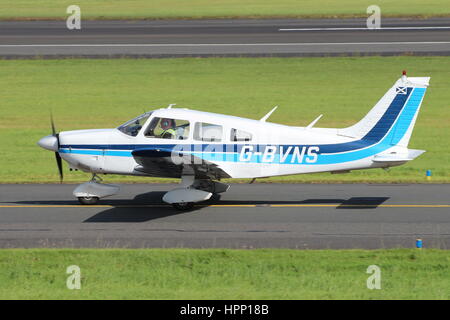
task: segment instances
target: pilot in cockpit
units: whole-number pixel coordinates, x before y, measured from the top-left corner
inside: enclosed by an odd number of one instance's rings
[[[162,130],[163,130],[161,134],[160,135],[161,138],[168,139],[177,139],[176,124],[174,119],[170,119],[164,118],[165,119],[161,119],[160,124]]]

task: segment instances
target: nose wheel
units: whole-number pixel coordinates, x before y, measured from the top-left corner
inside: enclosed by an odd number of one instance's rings
[[[97,197],[78,197],[78,200],[81,204],[86,205],[95,205],[99,200],[99,198]]]
[[[194,207],[194,203],[192,202],[188,202],[184,203],[173,203],[172,206],[176,209],[182,211],[186,211],[190,210]]]
[[[91,181],[84,183],[80,185],[74,190],[73,194],[78,200],[81,204],[86,205],[96,205],[100,198],[107,197],[118,193],[120,188],[118,185],[100,183],[101,179],[94,174]]]

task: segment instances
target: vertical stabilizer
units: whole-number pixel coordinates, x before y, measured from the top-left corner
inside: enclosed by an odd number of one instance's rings
[[[390,132],[390,139],[389,141],[392,145],[407,146],[424,96],[429,83],[430,77],[407,77],[405,71],[402,77],[393,85],[364,118],[354,125],[343,129],[339,129],[339,134],[363,140],[372,141],[379,141]]]

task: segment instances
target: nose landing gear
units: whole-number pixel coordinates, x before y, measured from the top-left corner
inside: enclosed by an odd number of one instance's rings
[[[188,202],[184,203],[173,203],[172,206],[176,209],[182,211],[186,211],[190,210],[194,207],[194,203],[192,202]]]
[[[77,187],[73,192],[74,196],[78,198],[79,202],[84,205],[94,205],[98,202],[100,198],[102,198],[116,194],[119,192],[120,188],[118,185],[109,184],[105,184],[101,183],[101,178],[94,174],[91,181],[82,184]]]

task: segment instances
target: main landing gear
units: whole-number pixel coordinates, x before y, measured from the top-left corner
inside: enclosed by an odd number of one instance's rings
[[[94,197],[84,196],[82,197],[78,197],[78,200],[81,204],[86,205],[95,205],[99,201],[99,197]]]
[[[172,205],[176,210],[186,211],[192,209],[195,203],[205,201],[210,199],[212,195],[228,191],[229,185],[207,179],[195,179],[195,177],[187,175],[188,176],[183,176],[179,187],[166,193],[163,197],[163,201]]]

